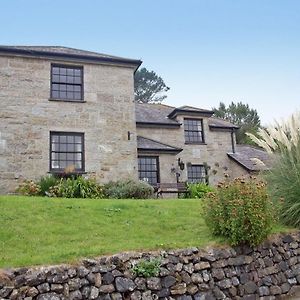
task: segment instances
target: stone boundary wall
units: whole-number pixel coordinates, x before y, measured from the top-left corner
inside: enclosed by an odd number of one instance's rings
[[[80,299],[115,300],[127,299],[134,300],[151,300],[160,298],[184,300],[227,299],[277,299],[284,295],[294,293],[300,286],[300,233],[294,233],[274,237],[258,247],[252,248],[247,247],[225,248],[208,248],[204,250],[195,248],[180,250],[143,253],[126,253],[94,259],[86,259],[77,265],[63,265],[46,267],[24,268],[0,270],[0,299],[35,299],[39,300]],[[156,277],[146,278],[134,276],[131,271],[132,265],[136,263],[141,259],[147,259],[151,257],[161,257],[160,275]]]

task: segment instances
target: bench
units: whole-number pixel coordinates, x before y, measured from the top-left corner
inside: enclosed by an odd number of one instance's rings
[[[159,183],[157,186],[157,199],[160,195],[162,198],[162,194],[165,193],[175,193],[179,195],[179,194],[183,193],[185,194],[189,193],[185,182],[179,182],[177,183]]]

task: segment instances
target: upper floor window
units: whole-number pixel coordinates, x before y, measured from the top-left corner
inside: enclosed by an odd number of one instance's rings
[[[184,128],[185,142],[188,143],[204,143],[203,121],[202,119],[201,119],[184,119]]]
[[[187,165],[187,168],[188,182],[193,183],[198,183],[200,182],[207,183],[207,173],[206,169],[204,165]]]
[[[77,67],[61,65],[56,65],[52,64],[51,67],[51,98],[54,99],[74,101],[83,101],[83,67]]]
[[[50,170],[52,171],[63,172],[67,169],[69,169],[69,172],[84,172],[84,133],[62,132],[50,132]]]

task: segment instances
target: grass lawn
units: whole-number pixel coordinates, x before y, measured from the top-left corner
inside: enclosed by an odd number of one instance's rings
[[[192,246],[202,246],[213,243],[219,243],[223,241],[213,238],[200,215],[201,209],[201,201],[196,199],[156,200],[93,200],[13,196],[0,196],[0,268],[59,263],[64,262],[74,262],[81,257],[90,257],[120,252],[126,250],[147,250],[173,248],[180,248]],[[274,231],[284,231],[283,227],[278,226]]]

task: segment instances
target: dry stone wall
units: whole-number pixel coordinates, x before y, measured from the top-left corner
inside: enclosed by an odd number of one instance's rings
[[[197,248],[193,248],[182,250],[145,253],[128,253],[94,259],[85,259],[77,266],[65,265],[48,267],[24,268],[0,271],[0,299],[54,300],[65,299],[82,299],[115,300],[127,299],[136,300],[169,299],[187,300],[224,299],[275,299],[293,292],[300,287],[300,233],[290,235],[278,236],[255,248],[244,247],[217,249],[219,248],[202,250]],[[147,259],[151,257],[161,257],[160,275],[156,277],[145,278],[135,276],[132,272],[132,266],[142,259]]]

